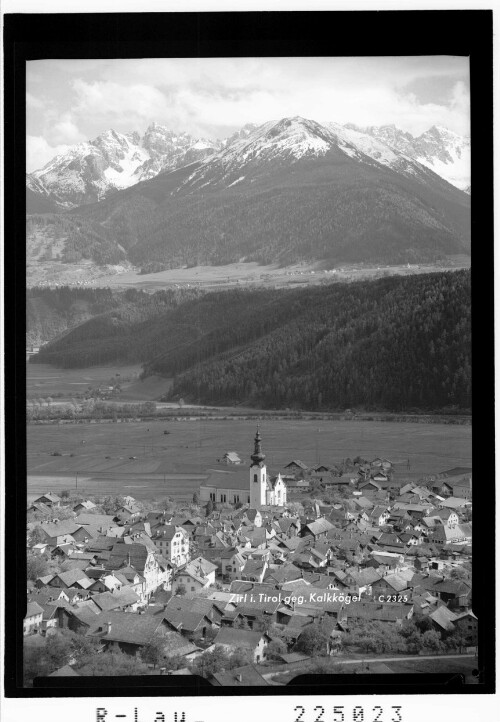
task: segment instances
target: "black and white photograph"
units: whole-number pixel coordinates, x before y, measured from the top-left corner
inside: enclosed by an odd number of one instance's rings
[[[471,59],[460,54],[384,54],[383,42],[379,54],[177,56],[51,56],[28,59],[25,65],[26,226],[25,231],[25,516],[26,536],[22,684],[26,690],[87,683],[84,678],[115,678],[118,687],[136,677],[213,689],[207,694],[276,693],[314,679],[341,685],[446,678],[473,692],[486,680],[480,640],[491,621],[473,582],[473,506],[472,473],[471,202],[476,187],[471,180]],[[490,238],[474,238],[487,252]],[[482,463],[481,493],[488,492]]]

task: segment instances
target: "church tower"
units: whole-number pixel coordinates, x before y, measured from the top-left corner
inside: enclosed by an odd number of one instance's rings
[[[259,509],[266,504],[267,474],[265,462],[265,455],[262,451],[261,446],[261,438],[258,426],[254,442],[254,452],[251,456],[250,475],[250,508],[255,509]]]

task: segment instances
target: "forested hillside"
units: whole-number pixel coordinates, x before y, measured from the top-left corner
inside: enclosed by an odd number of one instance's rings
[[[200,295],[181,303],[171,302],[170,310],[160,311],[150,319],[107,315],[82,325],[40,352],[37,361],[75,367],[114,361],[143,361],[146,373],[176,377],[170,397],[212,404],[243,404],[269,408],[343,409],[355,406],[370,409],[404,410],[455,407],[468,410],[471,404],[470,293],[470,271],[461,271],[385,279],[290,290],[234,290]]]
[[[135,289],[122,291],[105,288],[77,288],[63,287],[56,289],[34,287],[27,290],[27,345],[40,345],[53,341],[50,345],[42,349],[39,355],[32,358],[33,363],[52,363],[59,366],[78,367],[90,366],[126,357],[129,343],[128,335],[138,324],[156,317],[199,293],[191,289],[168,290],[151,294]],[[112,339],[122,336],[123,344],[110,353],[107,346],[112,344]],[[135,347],[133,360],[143,360],[139,350]]]

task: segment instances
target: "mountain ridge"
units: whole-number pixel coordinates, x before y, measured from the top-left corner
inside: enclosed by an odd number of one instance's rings
[[[51,222],[59,229],[58,255],[64,262],[87,260],[99,263],[130,263],[148,273],[181,266],[216,265],[245,261],[289,265],[301,261],[322,261],[334,266],[344,262],[433,262],[449,255],[470,253],[470,200],[467,194],[457,189],[426,166],[366,135],[333,123],[326,125],[298,116],[272,121],[237,134],[216,153],[117,191],[98,202],[85,204],[45,221],[45,231]],[[106,146],[107,163],[123,162],[114,135],[107,134],[99,143]],[[130,147],[125,136],[118,138],[121,147]],[[35,226],[43,222],[30,217]]]
[[[41,194],[63,209],[101,200],[109,193],[151,178],[167,170],[171,170],[205,158],[231,146],[237,146],[257,129],[277,122],[270,121],[261,125],[249,124],[222,141],[195,138],[184,132],[177,133],[155,122],[150,124],[142,137],[137,131],[119,133],[109,128],[94,139],[71,147],[65,154],[57,155],[41,168],[27,174],[27,186],[32,192]],[[337,134],[344,143],[370,155],[368,137],[379,143],[372,152],[386,158],[390,153],[403,155],[428,167],[449,182],[464,191],[470,186],[470,140],[444,128],[433,126],[419,136],[415,137],[393,125],[361,127],[351,123],[343,125],[329,121],[320,124]],[[398,158],[393,158],[393,168]],[[353,137],[352,132],[360,135]]]

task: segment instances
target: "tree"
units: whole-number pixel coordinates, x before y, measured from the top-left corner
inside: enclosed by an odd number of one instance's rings
[[[214,674],[219,672],[223,669],[228,669],[231,667],[230,660],[230,655],[227,654],[221,645],[216,645],[214,649],[203,654],[194,661],[192,668],[193,672],[207,678]]]
[[[31,547],[39,543],[45,543],[46,536],[42,530],[40,526],[35,526],[28,534],[28,543]]]
[[[35,581],[36,579],[45,575],[48,573],[48,562],[46,558],[42,555],[37,555],[30,553],[27,556],[27,578],[32,581]]]
[[[329,638],[327,634],[316,624],[309,624],[300,635],[295,646],[295,650],[311,656],[322,654],[326,654],[327,650],[327,645]]]
[[[65,489],[61,491],[60,494],[61,499],[68,499],[70,495],[70,491],[66,489]]]
[[[229,660],[229,668],[241,667],[250,664],[253,660],[251,652],[247,650],[242,649],[238,649],[230,655]]]
[[[23,664],[24,686],[29,687],[33,686],[33,678],[41,676],[45,676],[52,671],[45,657],[40,654],[40,647],[29,646],[25,641],[23,652]]]
[[[451,570],[450,574],[450,578],[458,580],[464,580],[469,579],[469,575],[468,571],[464,568],[460,566],[459,567],[455,567]]]
[[[198,491],[195,491],[193,494],[192,501],[193,499],[193,504],[198,505],[200,504],[200,495]]]
[[[152,664],[154,668],[162,663],[164,658],[165,642],[163,638],[159,637],[154,637],[150,642],[143,647],[141,651],[141,657],[142,661],[148,664]]]
[[[214,510],[214,504],[212,500],[209,500],[205,508],[206,511],[205,512],[207,517],[211,515]]]
[[[435,630],[428,630],[422,634],[422,643],[423,647],[428,649],[432,651],[441,651],[444,646],[439,633]]]
[[[86,676],[116,676],[145,675],[149,674],[149,670],[146,664],[134,657],[125,654],[121,652],[110,652],[108,651],[97,655],[91,658],[82,668],[78,669],[79,674]]]
[[[185,585],[181,583],[177,588],[176,591],[176,595],[181,596],[183,596],[187,593],[187,589]]]
[[[287,653],[287,647],[285,643],[280,639],[273,639],[268,645],[266,649],[266,654],[268,659],[273,660],[279,659],[282,655]]]

